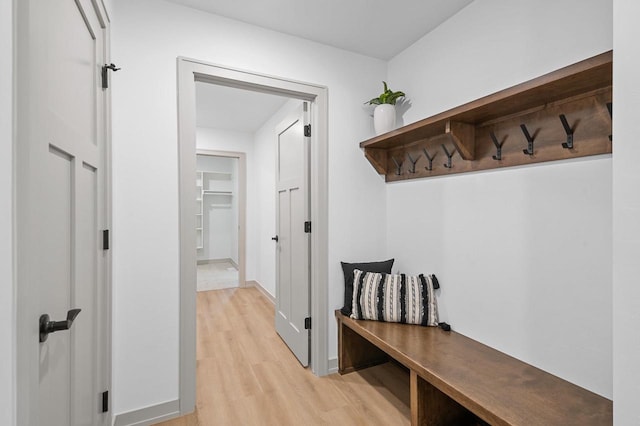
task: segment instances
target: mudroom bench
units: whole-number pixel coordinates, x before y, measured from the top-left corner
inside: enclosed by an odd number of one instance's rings
[[[392,323],[351,319],[337,310],[338,332],[339,373],[344,374],[393,360],[402,365],[409,371],[411,418],[411,425],[476,425],[485,422],[491,425],[612,425],[612,401],[591,392],[455,332],[442,330],[438,328]]]

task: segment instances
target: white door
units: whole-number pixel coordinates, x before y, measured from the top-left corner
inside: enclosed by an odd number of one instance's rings
[[[18,311],[18,421],[19,425],[106,425],[107,415],[103,414],[102,395],[108,384],[107,290],[106,279],[108,252],[103,250],[102,231],[106,226],[106,147],[105,92],[102,88],[101,70],[106,58],[107,23],[99,2],[91,0],[19,0],[18,4],[18,175],[17,179]],[[46,341],[40,342],[42,314],[49,314],[51,321],[62,321],[53,327],[70,328],[46,335]],[[82,309],[73,324],[63,322],[73,308]]]
[[[304,126],[308,119],[308,103],[305,102],[277,127],[276,206],[276,232],[277,238],[276,265],[276,330],[304,367],[309,365],[309,330],[305,328],[305,319],[309,317],[310,305],[310,234],[305,231],[305,222],[310,221],[309,196],[309,150],[310,138],[304,135]]]

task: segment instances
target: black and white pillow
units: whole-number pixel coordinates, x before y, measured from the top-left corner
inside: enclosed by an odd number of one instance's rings
[[[438,316],[437,303],[434,291],[435,276],[426,276],[422,274],[415,276],[365,272],[355,269],[354,274],[354,281],[353,298],[351,318],[424,325],[425,326],[438,326]],[[435,288],[439,288],[439,284],[435,284]]]
[[[357,269],[367,272],[390,273],[394,262],[394,258],[384,261],[351,263],[341,262],[344,276],[345,287],[344,292],[344,305],[341,311],[344,315],[349,316],[351,315],[353,302],[352,298],[354,285],[353,286],[354,272]]]

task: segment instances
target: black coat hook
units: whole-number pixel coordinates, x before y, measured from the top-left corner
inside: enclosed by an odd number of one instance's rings
[[[411,153],[407,153],[408,158],[411,163],[411,168],[409,169],[409,173],[414,174],[415,172],[415,167],[417,162],[420,157],[419,153],[417,158],[416,156],[416,159],[412,159],[414,158],[409,154]]]
[[[565,131],[567,135],[567,139],[565,143],[562,143],[562,147],[566,149],[573,149],[574,136],[574,131],[575,130],[570,127],[564,114],[560,114],[559,117],[561,121]]]
[[[612,103],[610,102],[606,104],[611,120],[612,118]],[[612,135],[609,135],[609,140],[612,141]]]
[[[534,154],[534,140],[529,133],[527,129],[525,124],[521,124],[520,127],[528,142],[527,149],[523,150],[523,154],[531,156]]]
[[[494,160],[498,161],[502,160],[502,147],[504,143],[505,142],[499,143],[493,131],[490,131],[490,136],[493,142],[496,147],[496,155],[492,156]]]
[[[449,152],[444,144],[441,145],[447,157],[447,163],[444,164],[444,167],[450,169],[452,168],[452,156],[456,153],[457,149],[454,147],[453,151],[450,153]]]
[[[427,148],[423,148],[423,151],[428,161],[428,166],[424,168],[429,171],[432,171],[433,160],[437,154],[437,152],[432,155],[431,157],[426,149]]]
[[[401,170],[402,164],[402,162],[399,163],[395,158],[395,157],[391,156],[392,160],[395,164],[396,166],[396,170],[395,174],[399,176],[400,175],[402,174]]]

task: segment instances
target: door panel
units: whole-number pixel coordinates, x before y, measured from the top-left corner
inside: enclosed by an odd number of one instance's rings
[[[278,276],[276,290],[276,298],[279,308],[276,313],[286,322],[290,311],[291,301],[291,272],[289,259],[291,255],[291,246],[290,242],[291,238],[290,225],[290,199],[288,191],[282,190],[278,192],[278,202],[277,206],[278,212],[278,229],[277,234],[279,239],[277,248]]]
[[[75,281],[71,306],[77,306],[83,309],[73,327],[71,360],[72,370],[72,394],[74,398],[72,405],[74,424],[92,424],[93,415],[98,412],[98,398],[87,399],[87,395],[94,395],[97,389],[96,376],[97,343],[98,328],[97,305],[98,279],[97,260],[95,256],[88,256],[77,264]],[[84,163],[78,168],[76,201],[79,220],[76,222],[77,236],[76,241],[78,253],[95,253],[99,246],[98,235],[98,224],[97,169]]]
[[[308,176],[309,152],[309,138],[304,136],[303,127],[308,104],[304,103],[289,117],[281,123],[277,130],[277,204],[276,219],[278,240],[277,244],[276,299],[276,330],[304,367],[309,364],[309,330],[305,329],[305,318],[309,316],[310,304],[310,243],[309,234],[304,232],[304,223],[309,220],[309,180]]]
[[[78,139],[92,145],[96,146],[96,113],[97,107],[96,76],[96,60],[97,50],[101,48],[102,40],[96,37],[101,35],[100,27],[94,28],[89,20],[93,9],[81,10],[74,0],[56,0],[51,7],[46,7],[51,15],[47,24],[47,31],[51,33],[47,41],[46,60],[51,66],[47,70],[46,98],[52,103],[42,103],[47,115],[48,133],[58,135],[63,142],[75,144]],[[82,15],[88,16],[86,21]]]
[[[43,229],[47,231],[47,237],[42,239],[42,267],[47,277],[40,287],[40,312],[47,313],[55,320],[61,320],[66,317],[70,301],[70,288],[68,284],[72,278],[72,253],[71,228],[73,159],[50,145],[45,166],[49,179],[43,182],[42,206],[48,206],[42,217]],[[70,360],[69,356],[70,338],[69,333],[58,333],[40,346],[39,381],[39,398],[46,406],[47,419],[59,419],[60,424],[70,424],[69,402],[70,386]]]
[[[108,368],[103,354],[108,352],[107,319],[106,259],[101,247],[101,230],[106,227],[106,197],[105,94],[101,86],[101,70],[106,54],[104,21],[96,2],[89,0],[20,0],[18,10],[18,21],[23,29],[18,36],[19,98],[18,147],[18,225],[19,337],[20,341],[18,419],[23,425],[104,425],[109,418],[99,410],[100,393],[108,389]],[[34,335],[40,315],[47,313],[53,321],[65,320],[69,309],[82,309],[69,331],[52,332],[42,344]]]
[[[290,191],[290,205],[291,247],[290,262],[291,275],[295,280],[296,287],[292,283],[291,294],[291,305],[289,306],[290,318],[290,326],[298,333],[304,333],[308,340],[308,332],[305,332],[304,325],[305,318],[309,315],[309,294],[308,290],[309,284],[309,234],[304,233],[304,223],[307,219],[308,213],[304,207],[306,203],[305,196],[305,192],[300,188],[292,188]],[[308,345],[306,339],[303,344]]]

